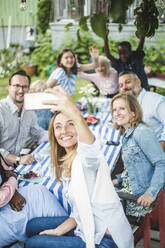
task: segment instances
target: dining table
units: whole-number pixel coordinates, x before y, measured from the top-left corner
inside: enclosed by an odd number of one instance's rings
[[[44,142],[37,147],[33,152],[33,154],[36,160],[30,165],[26,165],[22,164],[17,167],[18,179],[18,183],[19,187],[24,187],[31,183],[38,184],[38,183],[43,185],[56,196],[62,206],[66,209],[69,214],[71,209],[66,197],[65,196],[65,192],[63,192],[63,187],[62,183],[57,180],[56,178],[51,176],[51,171],[50,167],[51,163],[50,152],[50,142]],[[107,162],[107,167],[108,165],[110,176],[115,165],[120,153],[121,147],[121,137],[119,131],[113,128],[112,117],[110,113],[109,108],[110,100],[105,99],[104,107],[104,111],[98,111],[95,115],[95,117],[98,121],[95,125],[89,124],[91,130],[95,136],[99,141],[101,151],[102,151]],[[38,177],[29,179],[24,177],[24,175],[31,171],[35,173],[39,176]],[[83,113],[84,119],[88,116],[87,112]]]

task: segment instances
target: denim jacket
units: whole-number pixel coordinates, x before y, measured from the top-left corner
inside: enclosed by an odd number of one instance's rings
[[[130,178],[132,189],[133,194],[137,195],[141,195],[147,193],[154,197],[156,197],[158,193],[162,187],[165,181],[165,155],[161,148],[160,144],[159,144],[155,135],[152,130],[145,125],[141,123],[135,129],[131,127],[127,129],[123,137],[122,142],[122,157]]]

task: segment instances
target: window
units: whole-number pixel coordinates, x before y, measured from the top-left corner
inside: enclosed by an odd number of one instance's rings
[[[83,8],[80,4],[80,1],[76,0],[54,0],[54,6],[55,20],[64,19],[75,19],[80,17],[83,16],[84,12]]]

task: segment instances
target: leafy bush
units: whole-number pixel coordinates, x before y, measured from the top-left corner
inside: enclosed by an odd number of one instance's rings
[[[48,33],[47,33],[43,35],[41,34],[39,34],[37,38],[38,42],[37,47],[33,52],[32,51],[31,58],[34,64],[36,64],[38,67],[38,72],[41,76],[45,76],[46,74],[46,68],[47,66],[55,63],[57,58],[58,52],[59,51],[54,51],[52,47],[51,39],[51,35]]]
[[[86,31],[80,32],[82,31],[78,30],[76,39],[72,39],[74,38],[68,33],[70,32],[65,32],[64,39],[61,46],[59,50],[64,49],[62,48],[68,47],[72,49],[78,56],[78,60],[79,62],[85,64],[83,63],[88,63],[90,59],[90,52],[89,52],[92,46],[92,44],[96,44],[99,48],[100,49],[100,53],[102,53],[102,50],[103,48],[99,41],[96,41],[89,32],[84,32]]]
[[[158,72],[165,73],[165,47],[162,46],[158,47],[153,46],[149,47],[146,47],[145,49],[145,53],[146,55],[144,59],[144,63],[147,65],[151,66],[153,71],[156,72]]]
[[[9,48],[8,49],[4,49],[0,50],[0,78],[4,78],[5,76],[9,76],[11,73],[19,68],[19,64],[17,60],[16,61],[16,57],[18,46],[18,45],[11,44]]]
[[[49,28],[49,24],[53,19],[53,13],[52,0],[40,0],[39,2],[38,0],[38,4],[37,8],[38,6],[37,17],[37,29],[38,33],[42,33],[42,34],[46,33],[47,29]]]

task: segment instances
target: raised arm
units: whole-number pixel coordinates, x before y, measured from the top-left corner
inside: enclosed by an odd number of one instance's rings
[[[113,64],[117,63],[116,62],[115,58],[110,52],[108,41],[108,38],[109,30],[107,29],[105,38],[104,43],[104,51],[107,57],[112,63]]]
[[[142,35],[140,39],[139,38],[139,43],[137,49],[138,50],[140,51],[143,50],[145,39],[144,35],[143,37]]]
[[[90,54],[92,58],[92,63],[88,64],[81,64],[80,67],[80,71],[87,71],[92,70],[98,67],[98,66],[99,50],[97,46],[94,44],[92,47],[91,52],[90,50]]]
[[[54,106],[53,112],[54,111],[58,111],[69,117],[73,121],[79,137],[80,142],[86,143],[87,144],[91,144],[93,143],[95,139],[87,124],[78,108],[77,107],[73,102],[71,98],[68,94],[61,86],[58,86],[53,89],[49,89],[46,91],[52,93],[56,96],[56,100],[48,101],[47,101],[43,103],[49,104],[53,104]]]

